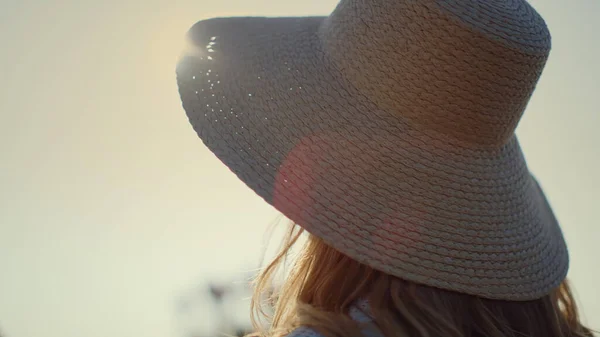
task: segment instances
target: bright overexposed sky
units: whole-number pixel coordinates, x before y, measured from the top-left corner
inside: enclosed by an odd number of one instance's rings
[[[261,15],[325,15],[335,7],[336,0],[105,0],[0,0],[0,233],[0,332],[3,337],[179,337],[181,327],[174,309],[177,297],[216,275],[236,279],[257,266],[266,229],[277,213],[234,177],[196,138],[180,105],[175,80],[175,64],[187,29],[198,20],[215,16]],[[545,18],[553,35],[553,53],[518,131],[530,167],[541,181],[567,236],[572,258],[570,274],[588,323],[600,329],[600,296],[597,290],[600,277],[600,215],[598,208],[600,185],[600,110],[598,106],[600,91],[600,0],[536,0],[531,2]],[[200,305],[198,318],[211,321],[209,307]]]

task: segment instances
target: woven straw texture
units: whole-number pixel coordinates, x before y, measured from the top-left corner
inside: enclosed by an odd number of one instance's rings
[[[566,277],[569,257],[561,230],[540,187],[529,171],[514,132],[541,74],[550,50],[550,34],[541,16],[524,0],[343,0],[329,17],[257,18],[223,18],[200,21],[188,32],[191,44],[178,65],[177,78],[183,106],[195,131],[211,151],[254,191],[281,212],[346,255],[382,271],[418,283],[493,299],[528,300],[545,296]]]

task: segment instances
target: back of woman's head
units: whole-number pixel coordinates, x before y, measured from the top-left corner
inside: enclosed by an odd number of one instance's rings
[[[257,279],[257,287],[253,303],[253,320],[261,336],[282,336],[299,327],[309,327],[328,337],[349,337],[375,331],[387,337],[547,337],[575,337],[592,336],[592,332],[581,324],[574,298],[566,281],[548,295],[538,299],[527,301],[510,301],[494,300],[435,288],[403,280],[373,269],[340,253],[316,237],[309,234],[288,275],[279,290],[270,294],[274,311],[269,315],[262,304],[267,289],[272,289],[273,279],[278,269],[282,267],[293,246],[299,242],[303,230],[295,226],[290,231],[288,240],[279,254]],[[365,314],[372,319],[363,323],[352,318],[347,314],[360,303],[362,308],[367,308]],[[267,318],[267,326],[259,324],[260,318]]]

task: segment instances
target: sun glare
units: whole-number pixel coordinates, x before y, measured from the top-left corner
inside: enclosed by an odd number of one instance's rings
[[[184,36],[182,40],[178,50],[179,50],[178,59],[181,59],[182,57],[189,56],[203,56],[200,54],[203,54],[203,49],[194,44],[193,43],[187,36]]]
[[[151,44],[152,56],[157,67],[160,68],[166,65],[171,67],[175,64],[179,62],[182,57],[193,55],[201,56],[204,51],[202,48],[199,48],[192,43],[186,34],[187,29],[189,29],[189,25],[180,22],[176,22],[171,24],[166,23],[160,26],[161,30],[154,33],[153,43]]]

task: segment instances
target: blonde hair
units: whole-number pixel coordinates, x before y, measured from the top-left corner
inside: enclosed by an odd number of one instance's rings
[[[367,329],[379,331],[383,336],[426,337],[592,337],[592,332],[580,323],[576,304],[566,281],[550,294],[538,300],[519,302],[491,300],[416,284],[386,274],[359,263],[330,247],[320,239],[307,233],[308,237],[283,284],[277,291],[273,291],[275,277],[284,265],[291,250],[299,241],[304,232],[300,227],[292,224],[281,251],[256,279],[255,292],[252,301],[252,321],[259,337],[281,337],[301,326],[309,327],[328,337],[358,337]],[[359,299],[368,301],[373,319],[372,323],[360,323],[347,316],[350,309]]]

